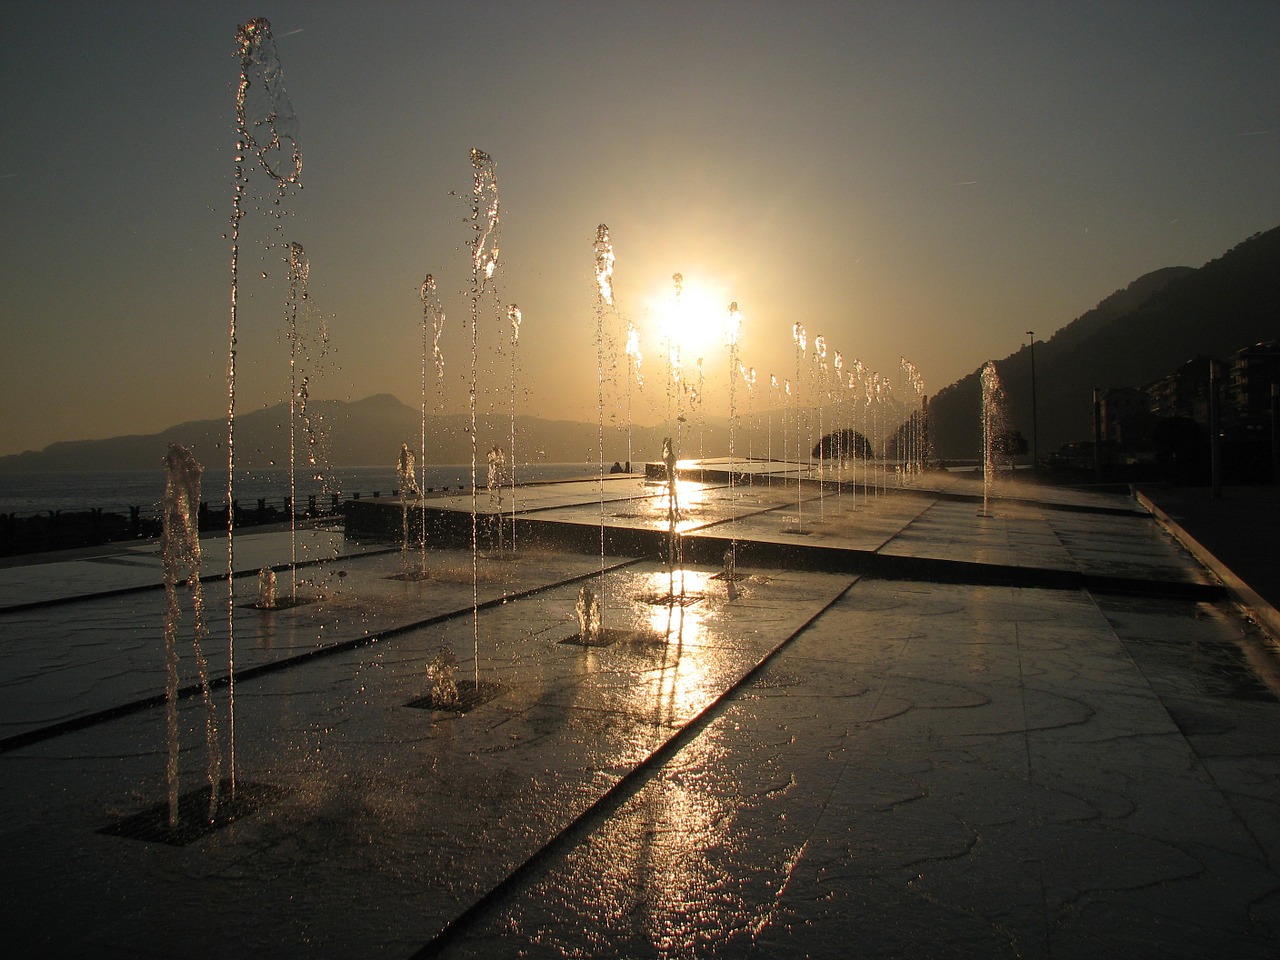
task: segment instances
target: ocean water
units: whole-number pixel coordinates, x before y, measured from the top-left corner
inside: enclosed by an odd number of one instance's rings
[[[91,471],[0,474],[0,514],[11,514],[21,517],[52,511],[68,512],[101,507],[107,513],[128,514],[131,507],[140,507],[142,517],[159,516],[165,481],[163,470],[136,471]],[[369,498],[376,492],[385,497],[395,496],[399,483],[393,466],[367,466],[334,469],[329,491],[347,499],[356,493]],[[288,469],[276,468],[237,474],[234,495],[242,506],[251,506],[261,497],[271,505],[281,506],[289,493]],[[516,478],[518,483],[598,476],[598,465],[583,463],[539,463],[520,466]],[[425,488],[470,488],[471,464],[430,466],[420,481]],[[226,470],[208,469],[202,479],[202,499],[216,509],[225,503]],[[323,503],[326,491],[322,483],[300,476],[296,481],[297,498],[302,505],[310,495],[320,495]],[[477,466],[477,484],[483,489],[487,480],[487,467],[482,463]]]

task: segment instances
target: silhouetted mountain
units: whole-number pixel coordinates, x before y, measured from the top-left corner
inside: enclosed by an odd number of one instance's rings
[[[1038,425],[1038,453],[1044,455],[1071,441],[1092,439],[1092,394],[1095,387],[1145,386],[1199,355],[1225,358],[1243,347],[1280,336],[1280,227],[1255,235],[1201,268],[1172,267],[1145,274],[1045,340],[1036,342],[1034,352]],[[980,451],[980,368],[937,393],[929,406],[935,454],[944,459],[977,458]],[[1032,439],[1031,347],[1025,346],[995,363],[1006,394],[1009,427]]]
[[[158,469],[170,441],[184,445],[209,468],[225,465],[226,420],[189,421],[156,434],[54,443],[43,450],[0,457],[0,472]],[[329,462],[337,466],[395,465],[403,442],[416,450],[421,444],[421,412],[386,393],[353,402],[312,401],[311,412],[324,427]],[[597,424],[516,417],[517,456],[520,462],[544,461],[594,463],[599,458]],[[235,435],[237,468],[249,470],[289,464],[288,404],[237,415]],[[428,416],[425,460],[427,464],[466,463],[470,458],[469,417],[464,415]],[[511,423],[508,412],[477,419],[477,446],[481,463],[491,445],[509,446]],[[661,428],[636,427],[632,433],[635,460],[658,459],[661,452]],[[611,428],[606,431],[606,460],[626,460],[626,433]],[[305,463],[307,447],[303,430],[297,432],[298,463]]]

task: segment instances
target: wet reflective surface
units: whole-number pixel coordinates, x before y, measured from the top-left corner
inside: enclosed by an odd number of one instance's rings
[[[608,557],[543,548],[478,560],[478,609],[472,612],[471,556],[433,549],[425,580],[396,580],[398,549],[344,540],[341,559],[314,572],[320,602],[282,611],[237,610],[237,773],[273,798],[250,814],[182,847],[98,833],[164,798],[163,707],[93,718],[163,688],[163,596],[156,590],[30,608],[27,598],[88,595],[158,576],[158,559],[142,551],[0,571],[1,828],[19,951],[32,955],[512,956],[883,956],[1274,956],[1279,925],[1280,705],[1257,669],[1267,647],[1225,603],[1143,597],[1142,582],[1205,583],[1203,571],[1125,501],[1030,490],[981,519],[964,487],[825,499],[809,534],[794,535],[795,481],[789,487],[698,485],[685,492],[694,537],[733,531],[741,541],[816,544],[959,563],[1106,571],[1135,583],[1133,592],[894,580],[739,563],[732,599],[718,563],[668,570],[653,557]],[[495,685],[494,699],[462,712],[405,707],[431,690],[427,667],[445,646],[457,656],[457,676]],[[522,488],[520,506],[550,525],[600,513],[597,483]],[[608,646],[569,645],[583,582],[600,596],[602,623],[619,634]],[[183,789],[200,784],[201,710],[196,699],[182,703]],[[236,544],[252,574],[286,543],[273,533]],[[609,493],[630,522],[665,524],[665,502],[650,520],[630,484]],[[21,744],[14,739],[86,716],[85,726]],[[225,668],[217,635],[208,643],[214,675]]]

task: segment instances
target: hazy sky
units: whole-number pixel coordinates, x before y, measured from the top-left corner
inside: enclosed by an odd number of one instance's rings
[[[0,79],[1,455],[65,440],[157,431],[182,420],[221,416],[225,409],[236,26],[258,15],[270,19],[302,137],[304,182],[275,234],[266,216],[247,216],[243,267],[260,282],[245,292],[240,319],[239,410],[285,400],[288,388],[283,243],[299,241],[309,254],[311,307],[328,319],[334,358],[316,392],[346,400],[389,391],[413,407],[421,401],[421,280],[433,272],[445,297],[447,395],[466,405],[469,149],[478,146],[496,159],[502,208],[498,298],[523,310],[518,356],[521,410],[556,418],[595,419],[597,390],[592,244],[598,222],[612,229],[619,311],[639,328],[647,381],[638,411],[662,395],[657,318],[677,270],[719,310],[735,299],[745,315],[740,357],[760,378],[794,376],[793,322],[896,381],[901,356],[916,364],[930,393],[1025,342],[1027,329],[1045,337],[1138,275],[1166,265],[1199,265],[1280,220],[1280,2],[680,2],[220,2],[7,2]],[[726,351],[713,337],[687,350],[705,355],[710,409],[724,410]],[[483,336],[496,336],[502,322],[486,314]]]

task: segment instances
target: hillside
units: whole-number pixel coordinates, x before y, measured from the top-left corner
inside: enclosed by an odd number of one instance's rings
[[[1092,395],[1095,387],[1144,386],[1197,356],[1226,357],[1245,346],[1280,336],[1280,227],[1247,239],[1227,253],[1197,269],[1182,267],[1167,268],[1142,276],[1035,347],[1039,452],[1043,455],[1069,442],[1092,437]],[[980,451],[980,368],[937,393],[930,405],[936,455],[945,459],[975,458]],[[1032,439],[1031,380],[1031,349],[1027,346],[995,362],[1008,399],[1009,426]]]
[[[170,441],[185,445],[208,467],[225,463],[226,421],[219,419],[186,422],[156,434],[54,443],[43,450],[0,457],[0,472],[157,469]],[[420,411],[385,393],[354,402],[324,401],[312,403],[327,429],[329,461],[336,466],[395,464],[402,442],[419,447],[422,427]],[[595,462],[598,457],[598,427],[593,424],[519,416],[515,419],[520,461]],[[288,464],[288,404],[282,404],[236,417],[236,454],[238,466],[249,469]],[[469,419],[462,415],[428,417],[426,463],[465,463],[470,459]],[[506,413],[479,419],[476,430],[481,458],[494,443],[508,448],[511,421]],[[637,461],[659,458],[662,449],[658,428],[636,428],[633,432],[633,451]],[[626,459],[626,436],[613,429],[606,436],[607,462]],[[305,440],[298,431],[299,458],[305,457]]]

